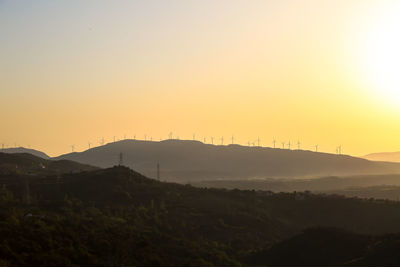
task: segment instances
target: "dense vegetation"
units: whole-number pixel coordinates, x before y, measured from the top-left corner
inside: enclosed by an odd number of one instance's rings
[[[248,191],[216,189],[205,189],[151,180],[125,167],[116,167],[109,169],[58,175],[45,175],[5,174],[0,177],[0,220],[0,266],[160,266],[233,266],[250,265],[273,266],[289,266],[279,259],[289,251],[301,249],[312,255],[314,238],[302,238],[307,232],[301,233],[305,229],[319,226],[340,228],[357,233],[337,237],[337,243],[342,238],[348,244],[356,244],[355,249],[342,254],[337,249],[338,245],[327,246],[325,250],[340,254],[338,263],[359,258],[366,260],[380,258],[379,249],[371,250],[365,249],[380,237],[370,237],[400,231],[400,204],[388,201],[349,199],[333,196],[321,196],[308,193],[286,193],[274,194],[263,191]],[[320,262],[329,263],[333,259],[319,255],[320,260],[312,261],[305,257],[308,266],[325,266]],[[332,242],[331,236],[322,230],[313,235],[321,238],[320,244],[328,244]]]

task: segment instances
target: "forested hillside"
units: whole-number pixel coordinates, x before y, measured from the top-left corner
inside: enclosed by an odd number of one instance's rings
[[[209,265],[230,266],[253,264],[249,259],[259,251],[267,250],[275,244],[299,234],[305,229],[318,226],[339,228],[365,235],[380,235],[393,232],[400,232],[400,204],[396,202],[352,199],[340,197],[316,195],[308,193],[285,193],[275,194],[264,191],[249,191],[214,189],[204,189],[170,183],[159,182],[145,177],[125,167],[115,167],[109,169],[50,176],[29,176],[18,174],[2,175],[1,180],[0,234],[3,238],[0,244],[0,258],[4,264],[27,266],[68,266],[72,265],[97,266],[111,266],[121,264],[128,266],[205,266]]]

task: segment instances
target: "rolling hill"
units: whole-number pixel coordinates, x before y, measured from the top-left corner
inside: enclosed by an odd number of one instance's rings
[[[26,153],[17,153],[13,154],[9,153],[0,153],[0,174],[12,174],[35,175],[49,175],[66,173],[86,171],[95,170],[99,168],[83,164],[82,164],[68,160],[48,160]]]
[[[46,154],[43,152],[33,149],[26,148],[22,147],[17,147],[15,148],[10,148],[0,149],[0,152],[3,153],[28,153],[41,158],[46,159],[50,159],[50,157]]]
[[[368,160],[374,161],[378,161],[395,162],[400,162],[400,152],[384,152],[380,153],[375,153],[369,154],[362,157]]]
[[[87,150],[83,152],[77,152],[63,155],[54,159],[67,159],[82,163],[105,168],[116,165],[119,160],[119,154],[123,153],[123,165],[133,168],[149,177],[157,177],[157,163],[160,164],[161,180],[174,181],[184,183],[192,181],[224,179],[276,178],[289,178],[354,175],[367,174],[379,174],[400,173],[400,163],[374,162],[345,155],[338,155],[299,150],[276,149],[265,147],[251,147],[236,145],[221,146],[206,144],[197,141],[169,140],[157,142],[133,140],[123,140]]]
[[[200,187],[221,188],[231,189],[252,190],[264,190],[276,192],[311,191],[318,192],[337,190],[342,190],[352,188],[370,187],[379,186],[400,186],[400,174],[395,174],[391,175],[364,175],[354,176],[332,177],[326,177],[310,179],[276,179],[254,180],[214,180],[194,182],[190,184]]]
[[[0,175],[0,231],[2,238],[0,245],[0,264],[7,266],[236,266],[294,266],[293,262],[300,266],[340,266],[346,262],[355,261],[365,263],[382,260],[386,263],[372,266],[397,266],[389,263],[398,259],[398,234],[391,241],[383,235],[400,231],[400,202],[351,199],[335,196],[325,196],[306,193],[290,193],[268,194],[262,191],[250,191],[195,188],[191,186],[161,182],[146,177],[125,167],[119,167],[76,173],[69,173],[44,177],[40,175],[31,176],[27,185],[25,174]],[[391,249],[384,255],[380,254],[382,245]],[[309,230],[318,227],[323,227],[329,230]],[[23,197],[30,192],[29,202]],[[344,230],[330,230],[328,228],[339,228]]]

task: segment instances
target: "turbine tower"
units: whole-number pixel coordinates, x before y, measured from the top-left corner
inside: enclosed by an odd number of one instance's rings
[[[147,134],[145,134],[145,137],[144,135],[145,138],[145,142],[147,139]]]
[[[193,133],[193,141],[196,140],[195,137],[195,133]]]
[[[223,135],[221,138],[221,145],[223,145],[224,139]]]
[[[232,144],[234,144],[234,138],[233,134],[231,138],[232,140]]]
[[[286,148],[285,147],[285,142],[282,142],[282,149]]]
[[[71,145],[72,152],[74,152],[74,145]]]
[[[289,140],[288,144],[288,148],[290,151],[291,147],[291,142]]]
[[[273,148],[276,148],[276,141],[274,137],[273,142]]]
[[[318,145],[315,145],[315,152],[318,152]]]
[[[91,143],[89,141],[88,143],[88,147],[90,150],[91,146]]]
[[[298,150],[300,150],[300,145],[301,145],[300,141],[297,142]]]
[[[211,142],[213,145],[213,142],[214,138],[212,136],[211,138]]]
[[[172,139],[173,135],[173,133],[171,131],[168,135],[169,139]]]
[[[116,136],[113,136],[113,141],[115,144],[116,140]]]
[[[260,140],[259,136],[257,140],[258,144],[258,147],[260,147]]]

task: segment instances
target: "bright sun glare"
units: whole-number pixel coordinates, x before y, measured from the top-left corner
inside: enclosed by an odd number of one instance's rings
[[[371,27],[368,31],[368,36],[365,44],[366,48],[364,57],[367,74],[372,87],[377,91],[378,95],[382,96],[393,103],[393,104],[400,105],[400,4],[397,3],[380,16],[373,18]]]

